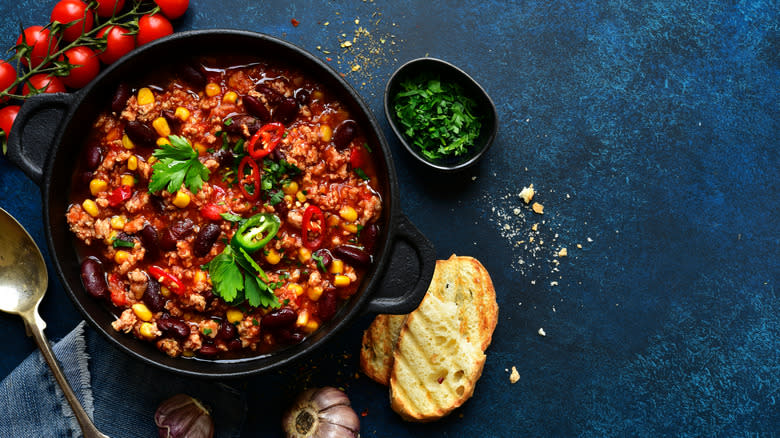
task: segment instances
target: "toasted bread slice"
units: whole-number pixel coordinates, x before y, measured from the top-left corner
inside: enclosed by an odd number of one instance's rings
[[[367,376],[381,384],[388,385],[393,359],[394,347],[406,318],[407,314],[399,315],[393,315],[379,314],[363,333],[360,358],[360,368]]]
[[[391,407],[406,420],[424,422],[439,419],[463,404],[473,393],[475,385],[481,375],[486,357],[480,347],[467,341],[461,334],[457,303],[443,301],[434,294],[427,294],[419,307],[408,316],[402,329],[395,347],[394,361],[390,377],[390,393]]]

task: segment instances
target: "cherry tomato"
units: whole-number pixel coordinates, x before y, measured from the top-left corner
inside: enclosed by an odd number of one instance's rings
[[[221,206],[213,203],[210,203],[203,206],[200,210],[200,214],[204,217],[210,220],[217,221],[222,219],[221,214],[225,212],[225,208]]]
[[[13,84],[16,79],[17,75],[15,68],[9,63],[0,59],[0,91],[5,91]],[[9,98],[5,97],[0,99],[0,103],[7,101]],[[9,92],[13,92],[15,90],[9,90]]]
[[[176,19],[180,17],[185,13],[188,8],[189,4],[189,0],[153,0],[160,8],[163,14],[168,18],[172,20]]]
[[[62,77],[62,81],[69,87],[74,88],[81,88],[85,86],[95,78],[100,70],[100,63],[96,53],[87,47],[83,46],[78,46],[67,50],[64,54],[60,56],[59,60],[62,61],[66,59],[70,64],[79,66],[70,70],[67,76]]]
[[[122,10],[124,6],[125,0],[96,0],[97,2],[96,12],[99,17],[104,18],[110,17],[114,15]]]
[[[54,7],[51,14],[51,21],[60,23],[65,25],[62,33],[64,41],[74,41],[81,35],[91,30],[94,23],[94,17],[92,11],[88,9],[88,5],[80,0],[60,0]]]
[[[51,32],[38,25],[27,27],[19,37],[16,42],[17,46],[23,42],[32,47],[27,55],[31,58],[28,64],[27,56],[22,56],[22,62],[24,66],[35,67],[41,64],[47,56],[58,51],[58,46],[56,40],[51,37]]]
[[[30,84],[42,93],[52,93],[65,92],[66,90],[65,85],[59,77],[50,76],[44,73],[33,75],[23,87],[22,94],[27,96],[31,91]]]
[[[137,41],[139,46],[173,33],[173,28],[169,20],[161,14],[157,14],[151,15],[147,14],[142,16],[138,21],[139,28],[137,36]]]
[[[15,119],[21,107],[17,105],[10,105],[0,109],[0,128],[5,135],[6,140],[7,139]]]
[[[107,44],[105,50],[98,55],[101,61],[106,64],[110,64],[116,61],[135,48],[135,39],[133,35],[128,33],[127,29],[119,26],[112,26],[101,30],[98,34],[98,38],[106,37]]]

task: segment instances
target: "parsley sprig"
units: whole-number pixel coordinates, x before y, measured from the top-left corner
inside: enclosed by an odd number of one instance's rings
[[[394,110],[399,122],[403,125],[405,134],[428,160],[436,160],[451,155],[461,155],[467,152],[479,135],[481,124],[479,117],[475,115],[476,105],[475,101],[466,95],[463,89],[455,82],[443,82],[437,77],[424,75],[419,77],[406,80],[401,83],[401,91],[394,96]]]
[[[244,249],[227,245],[222,253],[213,258],[206,266],[214,286],[214,292],[222,298],[227,303],[236,304],[246,299],[250,306],[257,307],[271,307],[276,308],[280,306],[278,299],[273,292],[273,287],[277,284],[269,284],[269,278],[262,269]]]
[[[208,180],[210,172],[198,159],[198,154],[186,138],[180,136],[173,135],[169,136],[170,145],[165,144],[153,152],[153,156],[160,160],[152,166],[153,172],[149,184],[149,191],[154,194],[165,188],[170,193],[175,193],[181,186],[183,182],[192,193],[197,193],[202,186],[204,180]]]

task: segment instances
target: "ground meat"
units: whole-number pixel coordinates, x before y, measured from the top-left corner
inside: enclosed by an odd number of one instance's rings
[[[112,327],[117,331],[122,331],[126,333],[130,332],[133,328],[138,319],[132,309],[127,309],[122,312],[120,317],[112,323]]]

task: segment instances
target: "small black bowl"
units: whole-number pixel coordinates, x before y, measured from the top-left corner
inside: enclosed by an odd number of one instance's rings
[[[483,88],[469,75],[454,65],[439,59],[426,57],[408,61],[395,71],[386,85],[384,97],[384,109],[387,120],[403,146],[418,160],[427,166],[437,170],[446,172],[462,170],[476,163],[490,147],[496,135],[498,128],[496,109],[492,100]],[[481,121],[481,127],[479,135],[466,154],[438,159],[432,161],[425,157],[417,147],[408,138],[393,109],[393,97],[399,92],[402,81],[425,74],[431,74],[437,76],[443,81],[451,81],[459,84],[465,94],[476,102],[477,111]]]

